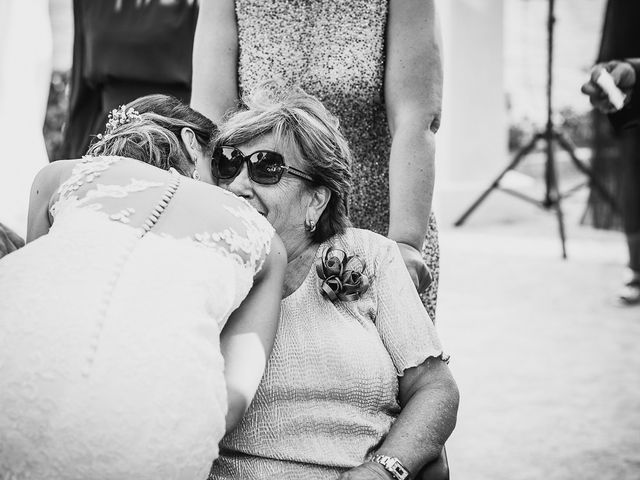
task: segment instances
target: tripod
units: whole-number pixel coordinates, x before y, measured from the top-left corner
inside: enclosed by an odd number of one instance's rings
[[[460,227],[471,214],[493,190],[499,189],[516,197],[534,204],[539,207],[546,210],[554,210],[557,218],[562,249],[562,258],[567,259],[566,246],[566,238],[562,205],[561,201],[582,187],[582,184],[565,192],[559,190],[554,148],[554,142],[568,153],[573,165],[588,178],[590,184],[614,210],[617,210],[616,202],[594,175],[590,168],[581,161],[576,154],[576,147],[568,136],[553,124],[552,94],[553,38],[555,20],[554,11],[555,0],[549,0],[547,22],[547,76],[546,93],[547,107],[546,126],[543,130],[535,134],[531,140],[518,151],[512,160],[507,166],[453,225]],[[525,157],[534,150],[540,141],[545,141],[545,154],[546,158],[544,174],[545,186],[545,192],[543,200],[535,199],[516,191],[501,187],[500,182],[507,173],[516,168]]]

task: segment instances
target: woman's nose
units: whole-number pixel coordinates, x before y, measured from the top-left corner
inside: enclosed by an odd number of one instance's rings
[[[226,189],[239,196],[245,198],[250,198],[253,194],[253,184],[248,174],[248,167],[244,162],[239,172],[234,178],[229,181],[222,181],[227,183],[224,186]]]

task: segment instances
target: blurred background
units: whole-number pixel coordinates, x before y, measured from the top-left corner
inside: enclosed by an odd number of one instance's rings
[[[459,228],[452,225],[546,121],[547,41],[548,0],[440,0],[438,4],[443,33],[445,77],[443,120],[438,139],[435,209],[441,228],[442,269],[438,311],[438,329],[453,358],[450,365],[460,385],[462,399],[458,426],[448,444],[452,478],[470,480],[597,479],[640,480],[640,307],[621,307],[612,300],[625,266],[626,255],[619,217],[585,186],[563,201],[568,258],[563,261],[555,214],[495,190]],[[608,190],[617,195],[617,153],[607,121],[594,113],[580,88],[597,56],[606,0],[556,0],[553,84],[554,123],[575,142],[577,156],[592,167]],[[39,50],[50,54],[52,73],[43,132],[48,157],[57,158],[66,108],[73,30],[71,0],[49,0],[51,50],[47,50],[47,29],[35,31],[44,39]],[[537,198],[544,196],[544,150],[532,150],[501,184]],[[561,188],[569,189],[586,182],[563,150],[555,152]],[[7,176],[13,167],[5,161],[2,169],[4,198],[16,197]],[[12,142],[24,143],[34,140],[27,131],[13,132]]]
[[[495,176],[507,163],[511,155],[529,141],[533,134],[544,127],[546,116],[547,0],[456,0],[438,2],[443,32],[445,56],[445,102],[443,126],[439,136],[438,175],[436,202],[440,223],[452,224],[464,208]],[[557,115],[554,119],[580,147],[579,154],[589,159],[594,148],[594,117],[588,101],[579,90],[597,56],[606,0],[557,0],[556,7],[553,102]],[[68,83],[72,57],[73,19],[71,0],[50,0],[51,20],[53,27],[52,81],[44,133],[49,157],[56,158],[66,106],[65,90]],[[511,221],[521,217],[521,206],[510,200],[496,209],[492,206],[478,210],[474,217]],[[532,186],[529,176],[540,176],[543,157],[534,155],[520,169],[525,176],[513,175],[505,180],[515,182],[517,186]],[[576,179],[570,169],[561,176],[562,181]],[[567,161],[560,152],[560,169]]]

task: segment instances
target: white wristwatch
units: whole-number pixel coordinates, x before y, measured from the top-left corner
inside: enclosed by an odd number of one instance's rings
[[[399,480],[406,480],[410,478],[410,473],[402,464],[397,458],[377,454],[370,457],[370,461],[372,461],[380,464],[392,475],[394,479]]]

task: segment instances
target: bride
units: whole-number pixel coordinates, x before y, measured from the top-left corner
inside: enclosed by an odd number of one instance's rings
[[[83,159],[54,162],[37,175],[31,193],[27,246],[0,260],[0,479],[205,479],[217,452],[219,439],[240,420],[257,387],[274,340],[286,258],[282,244],[267,221],[243,200],[219,188],[193,179],[210,179],[209,162],[214,126],[205,117],[166,96],[151,96],[147,110],[170,112],[170,116],[135,112],[132,108],[114,111],[105,134]]]

